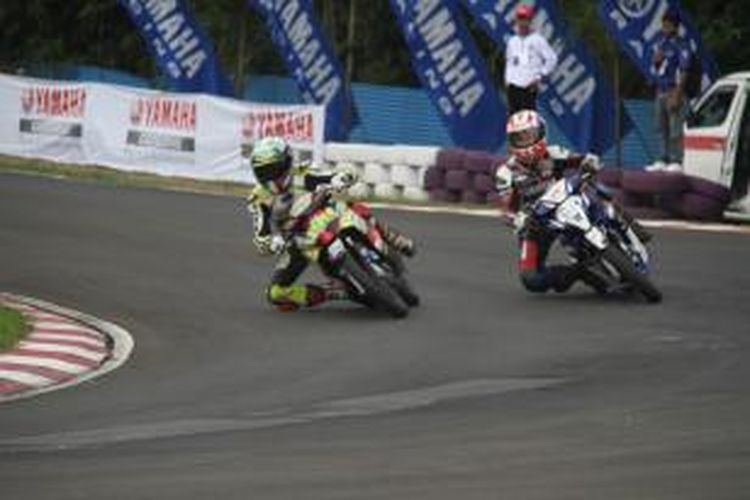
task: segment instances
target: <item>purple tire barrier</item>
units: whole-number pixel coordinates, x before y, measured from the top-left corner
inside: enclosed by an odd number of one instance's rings
[[[649,207],[632,207],[628,209],[629,213],[637,219],[671,219],[675,217],[669,212],[665,210],[659,208]]]
[[[460,170],[463,168],[464,158],[466,151],[461,149],[443,149],[438,152],[436,163],[438,167],[448,170]]]
[[[469,189],[471,186],[471,178],[468,172],[461,170],[448,170],[445,176],[445,180],[444,184],[446,189],[460,191]]]
[[[690,193],[686,193],[682,198],[680,205],[681,215],[687,219],[706,220],[718,220],[722,218],[723,213],[726,203],[698,194]]]
[[[655,207],[662,209],[677,217],[681,217],[682,215],[681,205],[683,198],[686,193],[679,194],[673,193],[667,193],[669,194],[658,195],[654,196]]]
[[[500,158],[492,154],[481,151],[467,151],[463,159],[463,169],[470,172],[486,174],[493,173]]]
[[[623,172],[621,168],[611,167],[602,167],[598,172],[596,177],[597,181],[604,185],[608,187],[616,188],[621,186],[621,181]]]
[[[625,208],[642,207],[648,208],[653,206],[653,196],[635,193],[620,189],[618,190],[614,190],[613,194],[613,198],[616,203]]]
[[[486,195],[478,193],[472,190],[466,190],[461,192],[461,202],[465,203],[476,204],[486,204]]]
[[[687,189],[687,179],[682,173],[663,172],[631,171],[627,171],[622,174],[621,187],[627,191],[635,193],[650,194],[681,193]]]
[[[460,199],[460,192],[443,189],[437,189],[429,192],[430,199],[435,201],[442,202],[457,203]]]
[[[503,208],[503,209],[507,208],[508,200],[508,195],[501,195],[496,192],[491,192],[486,194],[486,202],[487,204],[497,208]]]
[[[686,176],[687,180],[688,192],[715,200],[725,205],[731,201],[731,194],[729,189],[724,186],[702,178],[691,176]]]
[[[488,174],[476,174],[473,179],[473,190],[480,194],[485,195],[488,193],[495,191],[495,183],[494,178]]]
[[[435,166],[431,166],[426,170],[424,178],[424,189],[428,191],[438,189],[444,188],[445,176],[445,170],[439,167]]]

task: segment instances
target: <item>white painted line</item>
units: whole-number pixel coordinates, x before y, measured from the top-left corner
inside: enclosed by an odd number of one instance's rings
[[[8,354],[0,355],[0,362],[14,363],[40,367],[50,368],[71,374],[78,374],[90,370],[91,368],[87,366],[73,363],[66,361],[50,358],[27,356]]]
[[[13,370],[6,370],[0,369],[0,380],[3,379],[31,386],[43,386],[48,385],[54,382],[54,380],[36,374]]]
[[[103,339],[99,341],[88,336],[79,336],[71,334],[40,333],[31,333],[27,338],[27,340],[54,341],[74,341],[77,343],[84,344],[96,348],[105,348],[106,344]]]
[[[380,209],[422,213],[431,213],[461,215],[489,218],[500,218],[505,212],[498,208],[478,208],[456,207],[437,205],[425,205],[427,206],[379,202],[368,203],[371,207]],[[639,220],[645,227],[663,228],[689,231],[722,233],[745,234],[750,235],[750,226],[719,223],[697,222],[674,220]]]
[[[105,356],[104,354],[80,347],[60,344],[52,344],[25,340],[19,343],[19,349],[26,349],[47,352],[63,353],[70,354],[97,362],[102,360]]]

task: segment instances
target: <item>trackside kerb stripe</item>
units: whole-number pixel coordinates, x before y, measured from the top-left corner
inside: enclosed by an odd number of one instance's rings
[[[47,378],[51,380],[60,381],[67,380],[73,377],[74,374],[51,368],[18,363],[0,362],[0,370],[8,370],[21,371],[29,373],[33,373]]]
[[[32,298],[0,292],[0,302],[23,313],[31,325],[32,331],[12,350],[0,354],[0,402],[7,402],[73,386],[107,373],[122,365],[128,359],[133,347],[133,341],[128,332],[116,325],[84,313]]]
[[[31,335],[27,337],[27,342],[32,342],[37,345],[42,344],[53,346],[61,346],[74,347],[86,350],[94,353],[105,354],[107,351],[103,342],[98,343],[90,342],[86,342],[90,339],[77,339],[73,338],[65,339],[46,338],[43,333],[36,335]]]

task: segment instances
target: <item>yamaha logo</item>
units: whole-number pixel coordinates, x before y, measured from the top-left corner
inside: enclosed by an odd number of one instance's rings
[[[643,17],[652,11],[656,0],[618,0],[618,5],[621,11],[627,16],[631,18],[638,18]]]

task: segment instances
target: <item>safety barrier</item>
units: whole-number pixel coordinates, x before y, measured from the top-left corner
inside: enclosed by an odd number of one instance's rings
[[[494,174],[504,157],[484,152],[423,146],[322,143],[323,110],[319,107],[261,105],[194,94],[173,94],[104,84],[68,83],[0,75],[0,106],[7,111],[0,119],[0,154],[44,158],[71,163],[108,165],[120,169],[216,180],[232,180],[252,183],[253,179],[240,157],[240,145],[267,135],[284,135],[301,156],[332,165],[345,163],[354,165],[363,181],[350,191],[353,196],[395,200],[457,202],[473,204],[495,203],[498,197],[494,185]],[[614,188],[614,197],[639,216],[718,219],[731,197],[728,188],[706,180],[677,173],[606,169],[599,174],[602,182]]]
[[[358,173],[361,181],[350,190],[350,194],[359,197],[373,197],[395,200],[425,201],[430,198],[424,187],[424,178],[427,170],[435,164],[439,148],[402,145],[372,145],[360,144],[326,143],[323,154],[325,163],[329,166],[348,164],[354,166]]]
[[[676,172],[606,169],[599,176],[600,181],[611,189],[615,199],[638,218],[659,218],[666,219],[681,218],[697,220],[719,220],[730,200],[730,190],[725,186],[700,178]]]

